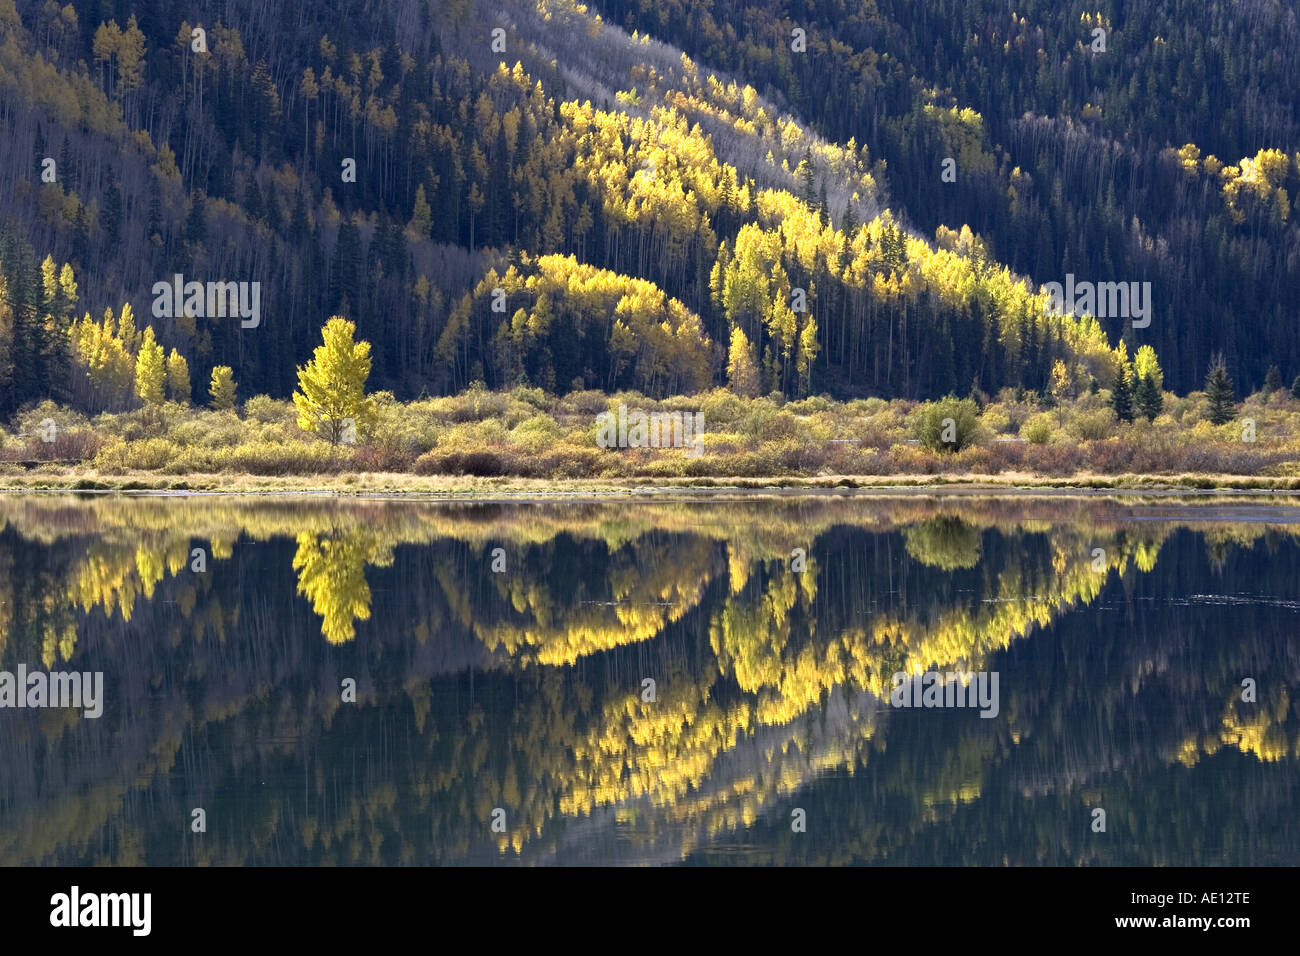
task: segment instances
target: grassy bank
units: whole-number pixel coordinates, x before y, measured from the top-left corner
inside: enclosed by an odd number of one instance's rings
[[[332,444],[299,427],[293,403],[254,396],[238,410],[216,411],[171,404],[89,417],[47,402],[19,416],[10,431],[0,431],[0,486],[11,489],[329,491],[451,493],[507,490],[611,490],[652,487],[857,487],[966,485],[1007,487],[1300,489],[1300,402],[1284,391],[1252,396],[1237,407],[1238,420],[1213,426],[1204,394],[1165,396],[1163,413],[1153,420],[1118,421],[1104,392],[1048,405],[1033,395],[1007,390],[989,402],[966,405],[958,442],[945,444],[935,436],[945,405],[876,399],[837,402],[818,397],[787,403],[777,396],[745,400],[724,389],[658,401],[633,393],[579,392],[560,397],[523,387],[509,392],[469,391],[456,396],[401,403],[378,392],[373,423],[352,444]],[[705,428],[697,447],[601,448],[599,416],[621,406],[653,415],[701,414]]]
[[[428,476],[384,472],[274,476],[222,473],[199,473],[177,477],[142,471],[108,475],[88,469],[48,465],[22,472],[0,472],[0,492],[47,491],[265,494],[276,493],[359,495],[392,494],[439,496],[482,496],[541,497],[555,495],[605,495],[739,490],[796,493],[896,491],[952,494],[1024,490],[1134,493],[1153,492],[1251,494],[1263,493],[1300,494],[1300,478],[1249,477],[1233,475],[1185,474],[1155,476],[1127,474],[1109,476],[1090,474],[1056,477],[1019,473],[916,476],[908,475],[839,476],[760,478],[729,476],[685,478],[591,478],[549,479],[440,475]]]

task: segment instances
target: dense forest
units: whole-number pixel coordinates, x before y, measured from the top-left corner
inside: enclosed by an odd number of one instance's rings
[[[1289,201],[1300,185],[1294,12],[1269,4],[1103,4],[1101,17],[1033,1],[1014,18],[996,2],[843,5],[610,2],[300,3],[287,8],[239,0],[217,10],[168,0],[70,3],[0,0],[0,416],[51,398],[95,413],[140,403],[127,371],[160,347],[169,373],[168,398],[189,399],[189,382],[232,367],[244,395],[287,396],[327,317],[345,315],[374,350],[371,385],[406,399],[467,388],[634,389],[661,396],[736,382],[741,393],[922,398],[1014,387],[1046,392],[1059,362],[1073,391],[1112,384],[1123,356],[1154,345],[1170,390],[1196,389],[1219,352],[1242,387],[1257,387],[1269,365],[1300,371],[1300,335],[1291,330],[1300,253]],[[1041,287],[1070,273],[1090,281],[1151,282],[1152,324],[1049,312]],[[175,282],[259,283],[261,316],[254,326],[199,310],[156,316],[154,285]]]
[[[1177,391],[1198,387],[1210,355],[1222,350],[1239,381],[1256,389],[1273,363],[1292,369],[1300,355],[1300,228],[1290,214],[1300,171],[1300,19],[1293,4],[1271,0],[1019,0],[864,0],[701,2],[678,0],[594,0],[607,19],[681,45],[688,54],[738,74],[832,139],[864,141],[886,165],[893,201],[923,230],[964,222],[983,237],[991,255],[1037,283],[1060,281],[1067,272],[1102,280],[1152,281],[1158,304],[1153,324],[1135,343],[1154,345]],[[943,157],[957,159],[958,181],[945,185],[940,178]],[[793,52],[790,36],[795,27],[806,31],[806,52]]]

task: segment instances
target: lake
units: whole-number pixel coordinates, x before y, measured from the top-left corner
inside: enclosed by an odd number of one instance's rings
[[[1300,574],[1300,508],[1277,502],[1063,496],[677,496],[481,502],[295,497],[0,495],[0,681],[0,767],[0,864],[501,864],[1255,865],[1300,863]],[[67,697],[71,674],[101,683],[94,705]],[[27,698],[36,673],[46,690]]]

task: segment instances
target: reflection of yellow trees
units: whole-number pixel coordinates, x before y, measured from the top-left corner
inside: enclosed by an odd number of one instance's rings
[[[293,569],[298,572],[298,592],[312,601],[314,611],[322,617],[321,632],[331,644],[345,643],[355,637],[354,620],[368,620],[370,616],[371,593],[364,574],[367,563],[387,568],[393,561],[393,552],[367,533],[355,533],[320,539],[307,531],[298,535],[298,548],[293,561]]]
[[[954,516],[946,515],[909,526],[903,531],[908,553],[922,563],[945,570],[968,569],[978,565],[980,554],[980,529]]]
[[[977,666],[985,655],[1052,621],[1066,606],[1095,599],[1107,576],[1092,570],[1090,561],[1075,561],[1060,574],[1012,565],[999,575],[997,596],[974,608],[944,609],[931,621],[880,616],[870,627],[814,639],[811,611],[816,592],[816,563],[803,574],[761,564],[748,574],[748,589],[729,596],[710,624],[710,641],[718,663],[662,683],[657,703],[642,703],[634,692],[605,706],[585,730],[565,724],[572,738],[520,741],[505,778],[526,766],[536,775],[540,759],[562,815],[577,816],[642,798],[674,822],[693,824],[681,851],[689,852],[698,833],[713,834],[752,820],[777,797],[794,791],[817,772],[856,765],[875,730],[873,722],[854,722],[836,739],[816,745],[805,738],[801,718],[815,711],[837,687],[858,687],[886,697],[894,671]],[[925,805],[934,811],[978,798],[983,751],[976,749],[926,791]],[[766,754],[760,774],[746,773],[729,782],[719,776],[718,761],[764,728],[782,728],[780,747]],[[1122,569],[1138,545],[1107,536],[1067,531],[1065,550],[1087,556],[1084,544],[1098,543],[1108,551],[1108,569]],[[524,799],[527,810],[502,845],[516,847],[542,831],[553,810],[543,793]],[[746,696],[723,706],[715,697],[719,680],[732,678]],[[553,761],[556,754],[572,753],[572,760]],[[794,640],[797,608],[801,640]]]
[[[725,706],[709,699],[709,689],[718,672],[710,670],[694,679],[678,674],[665,685],[655,703],[643,703],[635,693],[606,706],[599,720],[572,745],[573,765],[569,772],[571,783],[559,799],[562,814],[587,814],[594,808],[648,796],[657,805],[670,803],[706,780],[718,755],[731,750],[748,730],[752,719],[748,702]]]
[[[1287,719],[1290,708],[1290,699],[1286,685],[1275,683],[1260,691],[1260,699],[1253,703],[1242,702],[1236,689],[1224,710],[1219,733],[1190,738],[1183,744],[1178,759],[1187,767],[1193,766],[1204,756],[1211,756],[1223,747],[1235,747],[1243,753],[1252,754],[1262,762],[1280,761],[1290,756],[1300,756],[1300,738],[1294,742],[1288,739]]]
[[[597,585],[590,592],[603,596],[572,606],[571,600],[558,598],[540,577],[550,562],[543,554],[525,563],[517,560],[512,573],[492,575],[499,592],[517,613],[528,618],[527,622],[487,621],[463,604],[463,620],[491,650],[501,647],[515,660],[552,665],[571,665],[581,657],[653,638],[698,605],[714,573],[714,550],[709,539],[692,537],[638,542],[610,553],[600,574],[609,585],[608,599]],[[450,598],[464,587],[448,575],[441,581]]]
[[[397,543],[455,543],[474,552],[503,541],[525,552],[508,573],[487,578],[504,600],[488,608],[475,607],[454,561],[436,567],[449,614],[534,680],[501,727],[479,710],[453,732],[430,715],[427,683],[413,692],[420,752],[411,787],[425,811],[449,821],[438,837],[449,853],[471,842],[452,823],[488,820],[493,806],[507,807],[509,831],[499,842],[517,851],[540,835],[556,814],[582,818],[598,809],[649,805],[648,827],[684,824],[683,854],[701,838],[747,823],[819,772],[856,766],[884,744],[874,711],[856,715],[822,739],[812,729],[832,692],[864,690],[885,698],[896,670],[979,669],[986,657],[1056,619],[1066,608],[1095,600],[1111,571],[1150,570],[1175,520],[1142,525],[1143,540],[1133,539],[1126,514],[1089,501],[1086,515],[1068,502],[963,502],[961,523],[930,501],[831,500],[791,507],[783,503],[651,504],[612,522],[607,507],[562,506],[510,511],[386,502],[290,506],[222,499],[210,502],[119,502],[122,514],[99,502],[43,508],[0,500],[0,520],[49,540],[67,534],[94,537],[70,568],[66,591],[49,598],[129,618],[138,599],[148,600],[162,579],[185,568],[191,539],[208,540],[214,558],[240,540],[295,536],[298,591],[310,600],[327,641],[348,642],[372,606],[365,565],[391,566]],[[996,584],[982,602],[888,611],[846,625],[818,627],[819,566],[815,544],[802,575],[784,566],[792,544],[803,546],[837,525],[886,532],[919,521],[931,522],[907,537],[909,554],[939,569],[967,567],[985,529],[1046,534],[1041,561],[1011,549],[987,578]],[[712,581],[722,594],[708,621],[712,659],[659,678],[657,702],[642,703],[635,682],[601,697],[574,663],[589,655],[651,639],[702,602]],[[1258,708],[1230,707],[1217,734],[1192,744],[1191,755],[1232,745],[1267,760],[1289,755],[1285,698]],[[935,814],[978,797],[985,752],[976,740],[928,778],[921,802]],[[308,845],[332,847],[340,860],[376,859],[378,850],[352,841],[363,820],[392,806],[394,793],[372,807],[359,803],[328,826],[305,822],[298,837]],[[545,547],[564,534],[583,545],[595,575],[584,578],[586,604],[556,591]],[[54,628],[44,638],[50,652],[69,656],[72,637]],[[1256,540],[1268,527],[1245,524],[1230,529],[1234,542]],[[0,642],[13,609],[0,582]],[[185,618],[196,609],[193,588],[176,596]],[[1106,553],[1106,574],[1091,569],[1093,547]],[[219,719],[248,704],[242,701],[201,717]],[[471,562],[469,575],[487,575],[486,563]],[[733,759],[752,746],[753,760]]]
[[[1024,637],[1034,626],[1048,626],[1066,607],[1091,603],[1103,588],[1108,574],[1095,572],[1086,560],[1062,563],[1055,556],[1066,553],[1087,554],[1084,543],[1100,542],[1107,554],[1107,568],[1122,571],[1136,545],[1066,530],[1055,541],[1053,565],[1062,569],[1049,574],[1028,565],[1010,565],[998,575],[997,595],[985,599],[975,608],[962,606],[943,609],[930,621],[915,612],[906,617],[883,612],[864,629],[845,635],[850,679],[857,685],[885,698],[892,686],[892,675],[900,670],[916,675],[934,668],[978,671],[988,654],[1008,648],[1014,640]]]

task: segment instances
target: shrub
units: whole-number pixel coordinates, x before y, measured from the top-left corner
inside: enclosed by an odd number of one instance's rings
[[[356,470],[366,472],[406,472],[417,457],[413,452],[380,444],[369,444],[356,449],[352,455],[351,464]]]
[[[212,460],[213,470],[273,476],[277,475],[331,473],[343,470],[351,462],[351,451],[344,447],[332,446],[325,442],[284,441],[280,442],[255,442],[214,451]]]
[[[986,428],[996,434],[1008,433],[1011,429],[1011,419],[1005,408],[996,404],[990,404],[982,411],[981,418]]]
[[[706,428],[712,428],[716,426],[731,425],[741,420],[748,407],[748,403],[728,390],[716,389],[700,397],[699,409],[704,413]]]
[[[562,401],[562,407],[573,415],[594,417],[608,408],[608,400],[606,394],[598,390],[584,390],[569,393]]]
[[[521,385],[515,387],[509,392],[509,396],[512,401],[529,405],[536,410],[545,411],[549,409],[551,404],[550,400],[542,388],[531,388]]]
[[[802,400],[790,403],[786,406],[789,411],[799,415],[805,415],[829,411],[833,408],[832,400],[822,394],[817,396],[810,396]]]
[[[1055,417],[1049,413],[1040,413],[1029,417],[1021,428],[1020,436],[1032,444],[1041,445],[1048,443],[1052,437],[1055,430]]]
[[[297,413],[291,402],[275,400],[266,395],[258,395],[250,398],[244,403],[244,413],[245,417],[259,423],[269,424],[273,423],[295,425],[297,421]]]
[[[960,399],[950,396],[938,401],[924,403],[913,413],[912,422],[913,435],[927,448],[937,451],[956,452],[979,442],[982,437],[982,428],[977,404],[969,399]]]
[[[147,438],[137,441],[115,440],[102,449],[94,458],[93,464],[98,470],[110,473],[118,473],[134,470],[160,470],[170,461],[181,454],[181,447],[168,439],[158,438]]]
[[[1092,441],[1105,439],[1111,434],[1116,420],[1113,410],[1107,407],[1080,413],[1073,416],[1067,426],[1067,431],[1079,440]]]
[[[507,474],[506,459],[497,449],[483,449],[471,451],[446,451],[436,448],[420,456],[416,461],[414,467],[415,473],[423,475],[439,474],[493,477]]]
[[[544,414],[537,414],[515,426],[509,433],[507,439],[510,443],[530,452],[538,453],[554,445],[561,437],[561,429],[553,419]]]
[[[53,421],[58,432],[78,428],[88,427],[89,423],[85,416],[71,409],[60,406],[47,398],[35,407],[18,415],[15,421],[18,432],[36,436],[45,420]]]

